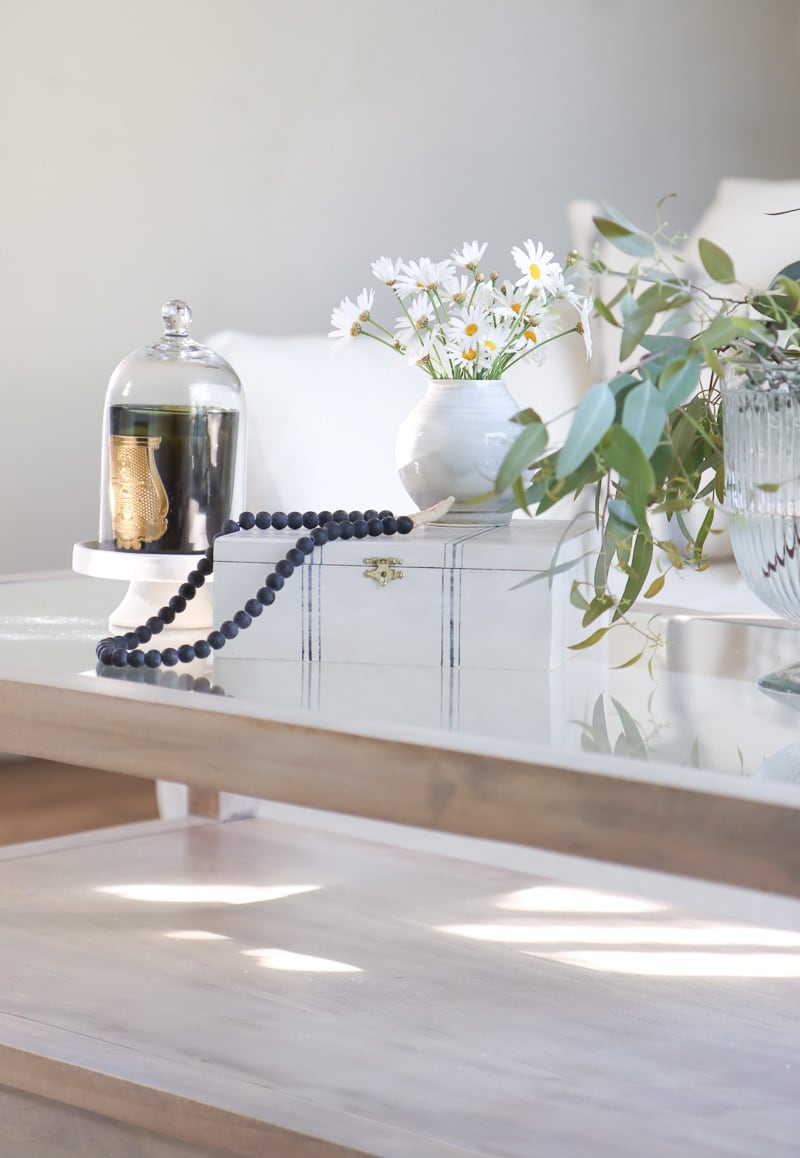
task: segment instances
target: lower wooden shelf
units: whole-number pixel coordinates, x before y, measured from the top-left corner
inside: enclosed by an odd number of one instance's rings
[[[28,1141],[44,1158],[132,1154],[148,1158],[368,1155],[446,1158],[469,1155],[633,1156],[795,1154],[800,1121],[796,1064],[800,999],[800,934],[730,925],[651,902],[619,898],[492,868],[260,819],[218,823],[195,820],[134,825],[0,850],[0,1156],[25,1154]]]

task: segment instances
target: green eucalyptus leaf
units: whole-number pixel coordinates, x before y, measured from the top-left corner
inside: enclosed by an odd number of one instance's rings
[[[735,282],[736,278],[733,261],[725,251],[712,242],[706,239],[700,239],[698,245],[700,259],[705,270],[714,281],[725,284]]]
[[[541,423],[532,422],[523,427],[504,458],[497,475],[495,489],[498,494],[508,489],[523,472],[531,466],[546,448],[548,440],[547,428]]]
[[[695,353],[688,357],[680,358],[670,362],[663,370],[658,381],[658,387],[662,394],[665,407],[669,411],[682,404],[693,392],[697,388],[703,364],[702,356]]]
[[[616,470],[620,477],[630,483],[646,497],[655,489],[655,480],[651,464],[635,437],[618,424],[614,424],[601,442],[600,449],[601,456],[612,469]],[[627,498],[635,512],[636,508],[629,494]]]
[[[569,646],[569,650],[581,650],[589,648],[593,646],[603,638],[609,630],[609,627],[603,627],[598,629],[581,642]]]
[[[557,468],[558,475],[562,478],[569,475],[578,468],[595,448],[614,422],[616,411],[614,396],[606,383],[600,382],[591,387],[580,401],[565,443],[558,457]]]
[[[652,306],[642,306],[629,291],[623,298],[620,306],[623,317],[623,331],[620,344],[620,358],[623,362],[632,354],[639,344],[641,339],[653,324],[657,310]]]
[[[532,407],[526,407],[513,416],[511,420],[520,425],[528,425],[536,423],[543,424],[540,415]]]
[[[596,217],[592,220],[599,232],[619,250],[629,256],[640,257],[651,257],[655,254],[652,239],[645,234],[607,218]]]
[[[623,527],[633,529],[637,527],[637,520],[628,503],[620,499],[611,499],[608,504],[608,508],[609,512]]]
[[[672,353],[683,352],[689,349],[689,340],[680,336],[661,334],[653,335],[647,334],[640,340],[640,345],[649,352],[654,354],[667,352]]]
[[[615,327],[619,327],[619,323],[609,308],[601,300],[596,299],[594,303],[595,312],[605,321],[609,324]]]
[[[625,615],[638,597],[648,577],[653,555],[653,541],[649,534],[641,530],[637,533],[629,563],[629,571],[627,581],[623,592],[613,616],[615,621]]]
[[[667,409],[661,394],[651,381],[644,381],[628,393],[624,402],[622,416],[622,426],[638,443],[647,459],[651,457],[659,443],[667,420]]]

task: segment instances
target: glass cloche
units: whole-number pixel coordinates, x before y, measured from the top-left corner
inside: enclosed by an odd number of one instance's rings
[[[98,546],[106,551],[182,555],[203,552],[228,518],[238,515],[244,504],[246,430],[242,386],[234,370],[221,356],[190,338],[191,309],[183,302],[175,299],[162,308],[164,331],[160,339],[131,353],[114,370],[107,390],[103,432],[101,494]]]

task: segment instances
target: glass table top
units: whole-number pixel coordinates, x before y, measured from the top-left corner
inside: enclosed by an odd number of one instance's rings
[[[108,631],[108,615],[125,589],[119,582],[58,573],[46,577],[10,578],[0,582],[0,668],[12,672],[111,680],[128,688],[133,696],[144,683],[197,697],[232,697],[246,714],[296,713],[355,726],[360,721],[403,729],[434,729],[444,740],[449,735],[511,742],[520,756],[528,746],[547,746],[561,755],[595,752],[689,769],[699,769],[800,785],[800,697],[765,693],[756,682],[759,675],[800,658],[800,632],[778,621],[762,623],[664,613],[658,625],[666,640],[649,668],[645,659],[632,667],[620,667],[636,649],[627,628],[612,631],[604,644],[584,652],[565,654],[564,662],[549,673],[244,660],[235,658],[235,644],[213,659],[170,670],[96,669],[93,644]],[[171,642],[193,641],[201,632],[170,632]]]

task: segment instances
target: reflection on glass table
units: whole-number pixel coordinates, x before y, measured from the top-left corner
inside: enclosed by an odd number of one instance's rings
[[[800,721],[792,697],[768,694],[757,687],[757,675],[797,653],[797,630],[779,621],[739,622],[666,613],[660,625],[666,641],[649,672],[646,663],[619,669],[633,649],[624,629],[610,633],[610,645],[566,654],[562,665],[547,673],[245,660],[236,658],[235,643],[213,659],[165,670],[95,670],[94,642],[107,632],[107,614],[119,595],[119,584],[67,575],[0,583],[0,662],[3,666],[107,679],[133,687],[139,684],[235,699],[246,712],[288,709],[348,722],[362,721],[549,746],[559,753],[598,752],[738,775],[797,779],[793,757]],[[195,635],[171,631],[175,643],[192,640]]]

